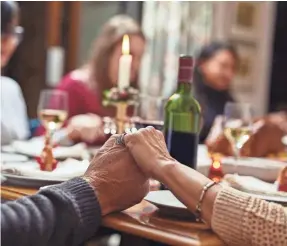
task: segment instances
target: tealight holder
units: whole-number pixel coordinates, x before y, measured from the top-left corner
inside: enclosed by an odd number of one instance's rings
[[[224,175],[223,173],[221,160],[221,156],[220,154],[216,154],[212,153],[210,157],[211,157],[211,164],[209,170],[208,177],[212,180],[216,182],[218,182],[222,179]]]
[[[129,122],[127,114],[127,110],[129,106],[132,106],[136,104],[138,99],[139,91],[133,87],[129,87],[121,89],[117,87],[114,87],[109,90],[104,91],[104,96],[103,105],[106,106],[112,106],[116,108],[116,115],[114,119],[107,117],[104,118],[104,130],[105,134],[114,134],[116,133],[121,134],[126,132],[126,129],[130,128],[129,127]]]

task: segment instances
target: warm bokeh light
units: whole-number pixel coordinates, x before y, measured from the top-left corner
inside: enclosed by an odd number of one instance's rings
[[[122,54],[127,55],[128,55],[130,50],[129,37],[128,35],[124,35],[122,45]]]
[[[218,169],[220,168],[221,164],[219,161],[214,161],[212,165],[213,165],[213,168]]]

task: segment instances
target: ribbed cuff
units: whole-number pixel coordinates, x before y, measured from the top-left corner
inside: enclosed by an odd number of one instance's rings
[[[91,186],[87,182],[81,178],[75,178],[61,184],[48,187],[40,192],[44,192],[43,193],[51,191],[56,191],[70,198],[76,210],[77,214],[79,214],[80,220],[79,229],[78,227],[77,232],[78,238],[86,239],[90,237],[95,233],[101,222],[101,208],[95,193]]]
[[[229,187],[225,187],[217,194],[216,200],[214,204],[211,224],[212,228],[228,245],[232,243],[232,245],[242,245],[243,235],[244,218],[244,214],[248,205],[250,201],[251,197],[244,193],[233,189]]]

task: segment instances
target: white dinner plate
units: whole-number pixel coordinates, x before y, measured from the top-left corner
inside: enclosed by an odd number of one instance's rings
[[[16,162],[24,162],[29,160],[29,158],[27,156],[19,154],[7,153],[5,153],[1,152],[1,163]]]
[[[6,179],[5,184],[7,184],[24,187],[30,187],[37,188],[50,185],[62,183],[62,182],[67,181],[66,179],[62,179],[56,178],[55,179],[51,178],[47,178],[43,179],[43,178],[32,177],[22,176],[10,174],[6,174],[2,173],[2,174]]]
[[[5,152],[11,153],[20,154],[30,157],[36,157],[41,155],[44,146],[44,142],[42,137],[37,137],[26,141],[21,141],[19,140],[15,141],[10,145],[6,146],[2,146],[2,151]],[[53,154],[55,158],[56,159],[61,160],[69,158],[82,159],[87,155],[89,155],[87,148],[85,143],[79,143],[72,146],[59,146],[55,148],[53,148]]]
[[[20,186],[31,187],[39,187],[63,182],[76,177],[82,176],[85,172],[89,165],[89,162],[84,161],[80,161],[73,159],[69,159],[58,163],[56,169],[51,172],[48,172],[40,170],[39,165],[36,161],[8,163],[3,164],[1,167],[1,174],[6,178],[5,182],[11,184]]]
[[[181,203],[170,191],[166,190],[161,190],[159,191],[153,191],[149,192],[147,196],[144,199],[149,202],[153,204],[159,208],[159,212],[163,214],[168,216],[175,217],[183,219],[194,220],[195,218],[194,214],[191,213],[184,204]]]
[[[161,190],[159,191],[153,191],[149,192],[147,196],[144,199],[158,207],[160,211],[167,215],[168,215],[185,218],[189,217],[190,218],[194,217],[194,215],[188,210],[186,206],[179,201],[170,191],[166,190]],[[262,195],[248,193],[251,195],[258,198],[271,202],[273,202],[281,204],[285,206],[287,205],[287,197],[274,196]]]

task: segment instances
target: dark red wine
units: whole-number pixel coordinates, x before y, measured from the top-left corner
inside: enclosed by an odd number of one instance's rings
[[[168,149],[171,156],[181,163],[194,169],[196,169],[197,157],[198,135],[198,134],[191,133],[179,132],[171,130],[167,130],[165,133],[165,138],[167,146]]]

